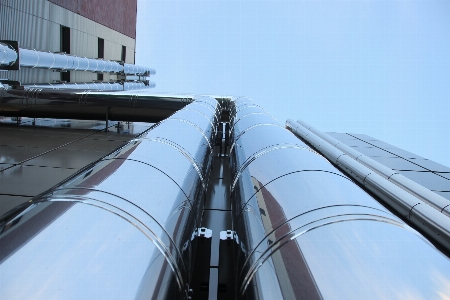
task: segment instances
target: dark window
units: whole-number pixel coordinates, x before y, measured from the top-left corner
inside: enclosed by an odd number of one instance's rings
[[[103,81],[104,79],[104,78],[103,74],[98,73],[97,76],[97,80]]]
[[[61,26],[61,52],[66,52],[64,53],[70,54],[70,29],[69,27]]]
[[[100,38],[98,38],[98,58],[104,58],[104,39]]]
[[[121,61],[125,62],[126,58],[126,47],[124,46],[122,46],[121,59]]]
[[[66,52],[64,53],[70,54],[70,29],[69,27],[61,26],[61,52]],[[61,80],[63,81],[70,82],[70,72],[61,72]]]

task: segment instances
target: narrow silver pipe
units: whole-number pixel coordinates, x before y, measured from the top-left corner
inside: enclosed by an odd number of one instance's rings
[[[165,94],[153,94],[147,89],[142,89],[126,91],[104,91],[57,89],[30,88],[26,90],[12,89],[5,90],[5,89],[0,90],[0,115],[11,117],[61,118],[65,119],[69,118],[76,119],[99,120],[104,120],[106,112],[109,107],[109,119],[120,121],[138,121],[156,123],[168,117],[191,102],[194,97],[189,97]]]
[[[153,88],[156,86],[153,82],[146,83],[139,81],[127,81],[125,82],[89,82],[67,83],[59,83],[37,84],[33,84],[21,85],[25,89],[36,88],[45,89],[66,89],[89,90],[114,91],[131,90]]]
[[[437,194],[391,169],[372,159],[339,141],[304,122],[305,121],[298,120],[297,122],[301,125],[344,153],[388,180],[415,196],[436,209],[440,212],[450,217],[450,200],[447,199]]]
[[[2,66],[9,66],[13,65],[16,61],[18,57],[18,56],[15,50],[10,46],[1,42],[0,43],[0,70]]]
[[[403,189],[391,182],[344,153],[302,125],[292,120],[287,120],[286,125],[291,131],[309,143],[319,152],[334,164],[341,168],[345,174],[362,185],[377,196],[400,216],[405,219],[409,220],[414,227],[422,232],[430,240],[438,244],[450,253],[450,220],[448,216],[433,208],[427,203],[407,192]]]
[[[384,207],[329,162],[268,115],[258,104],[250,99],[238,98],[232,104],[230,121],[232,150],[230,150],[231,168],[233,178],[231,189],[235,238],[238,298],[256,299],[396,299],[414,290],[414,295],[422,299],[436,298],[436,291],[444,291],[450,279],[448,272],[450,260],[414,230]]]
[[[186,108],[177,112],[142,135],[60,185],[29,202],[30,206],[0,226],[0,273],[2,277],[0,293],[4,299],[187,299],[192,268],[193,245],[192,240],[196,238],[201,217],[203,198],[206,189],[205,180],[209,174],[211,166],[212,150],[209,146],[215,138],[213,127],[220,111],[217,101],[208,97],[199,97]]]
[[[18,54],[15,50],[3,43],[0,43],[0,68],[15,63],[18,58],[20,67],[39,68],[63,71],[87,71],[99,73],[111,73],[141,76],[146,76],[155,75],[156,73],[154,69],[130,64],[122,64],[116,61],[97,59],[82,57],[60,53],[55,53],[42,51],[38,51],[34,49],[26,49],[20,48]]]

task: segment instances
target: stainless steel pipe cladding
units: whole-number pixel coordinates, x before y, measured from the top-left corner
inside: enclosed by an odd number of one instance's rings
[[[412,296],[423,299],[443,299],[449,294],[450,278],[450,260],[415,231],[381,205],[325,159],[299,140],[250,99],[240,98],[235,100],[231,112],[231,165],[234,176],[232,191],[234,210],[233,222],[235,237],[238,297],[248,299],[403,299]]]
[[[9,66],[15,63],[19,57],[19,67],[39,68],[66,71],[87,71],[99,73],[117,73],[131,75],[148,76],[157,74],[154,69],[127,63],[122,64],[116,61],[92,58],[80,57],[63,53],[56,53],[45,51],[38,51],[34,49],[27,49],[19,48],[18,52],[14,49],[4,43],[0,43],[0,68]]]
[[[59,89],[30,88],[25,90],[0,88],[0,115],[14,117],[57,118],[87,119],[90,120],[104,120],[107,113],[109,120],[128,121],[158,122],[166,118],[192,101],[192,97],[179,96],[166,94],[152,94],[148,88],[135,90],[123,91],[102,91]]]
[[[132,75],[150,76],[156,74],[155,70],[150,68],[128,64],[121,65],[119,62],[101,59],[97,59],[82,57],[60,53],[46,52],[19,48],[20,64],[21,67],[39,68],[69,71],[87,71],[101,73],[122,73]]]
[[[88,90],[111,91],[133,90],[138,89],[154,88],[156,86],[154,82],[149,82],[147,86],[143,81],[126,81],[124,82],[89,82],[67,83],[58,83],[36,84],[31,84],[23,85],[24,89],[36,88],[43,89],[69,89]]]
[[[3,67],[7,67],[13,65],[16,61],[18,57],[18,55],[16,51],[10,46],[4,43],[0,42],[0,68]]]
[[[203,97],[153,127],[147,132],[75,176],[67,182],[32,200],[27,209],[7,222],[0,232],[0,294],[6,299],[178,299],[186,296],[192,269],[191,258],[192,254],[191,243],[198,225],[212,156],[211,144],[215,137],[214,128],[219,111],[217,100]]]

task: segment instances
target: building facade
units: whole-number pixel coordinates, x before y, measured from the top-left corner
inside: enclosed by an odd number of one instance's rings
[[[91,1],[81,0],[77,1],[39,0],[7,0],[0,3],[0,39],[18,41],[20,48],[33,49],[40,51],[61,52],[82,57],[93,58],[100,58],[134,64],[135,51],[136,19],[137,0],[115,1]],[[89,82],[95,80],[116,80],[115,76],[107,73],[99,74],[75,71],[69,74],[40,69],[24,68],[19,72],[9,71],[4,74],[0,73],[0,77],[18,81],[25,84],[32,83],[50,83],[63,80],[70,82]]]
[[[61,81],[78,82],[99,80],[110,81],[126,75],[126,64],[134,62],[136,14],[136,1],[5,0],[0,3],[0,41],[18,41],[20,48],[121,62],[122,69],[116,73],[71,71],[29,68],[1,73],[0,94],[0,298],[13,299],[274,299],[446,299],[450,293],[450,169],[426,159],[362,134],[323,133],[300,121],[278,122],[255,101],[247,97],[153,94],[147,89],[106,91],[97,85],[80,85],[82,92],[73,85],[24,85]],[[151,74],[146,68],[141,74]]]

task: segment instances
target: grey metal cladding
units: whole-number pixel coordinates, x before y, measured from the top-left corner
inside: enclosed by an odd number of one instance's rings
[[[428,172],[406,171],[399,171],[399,173],[408,178],[433,191],[450,191],[450,180],[442,177],[432,172]]]

